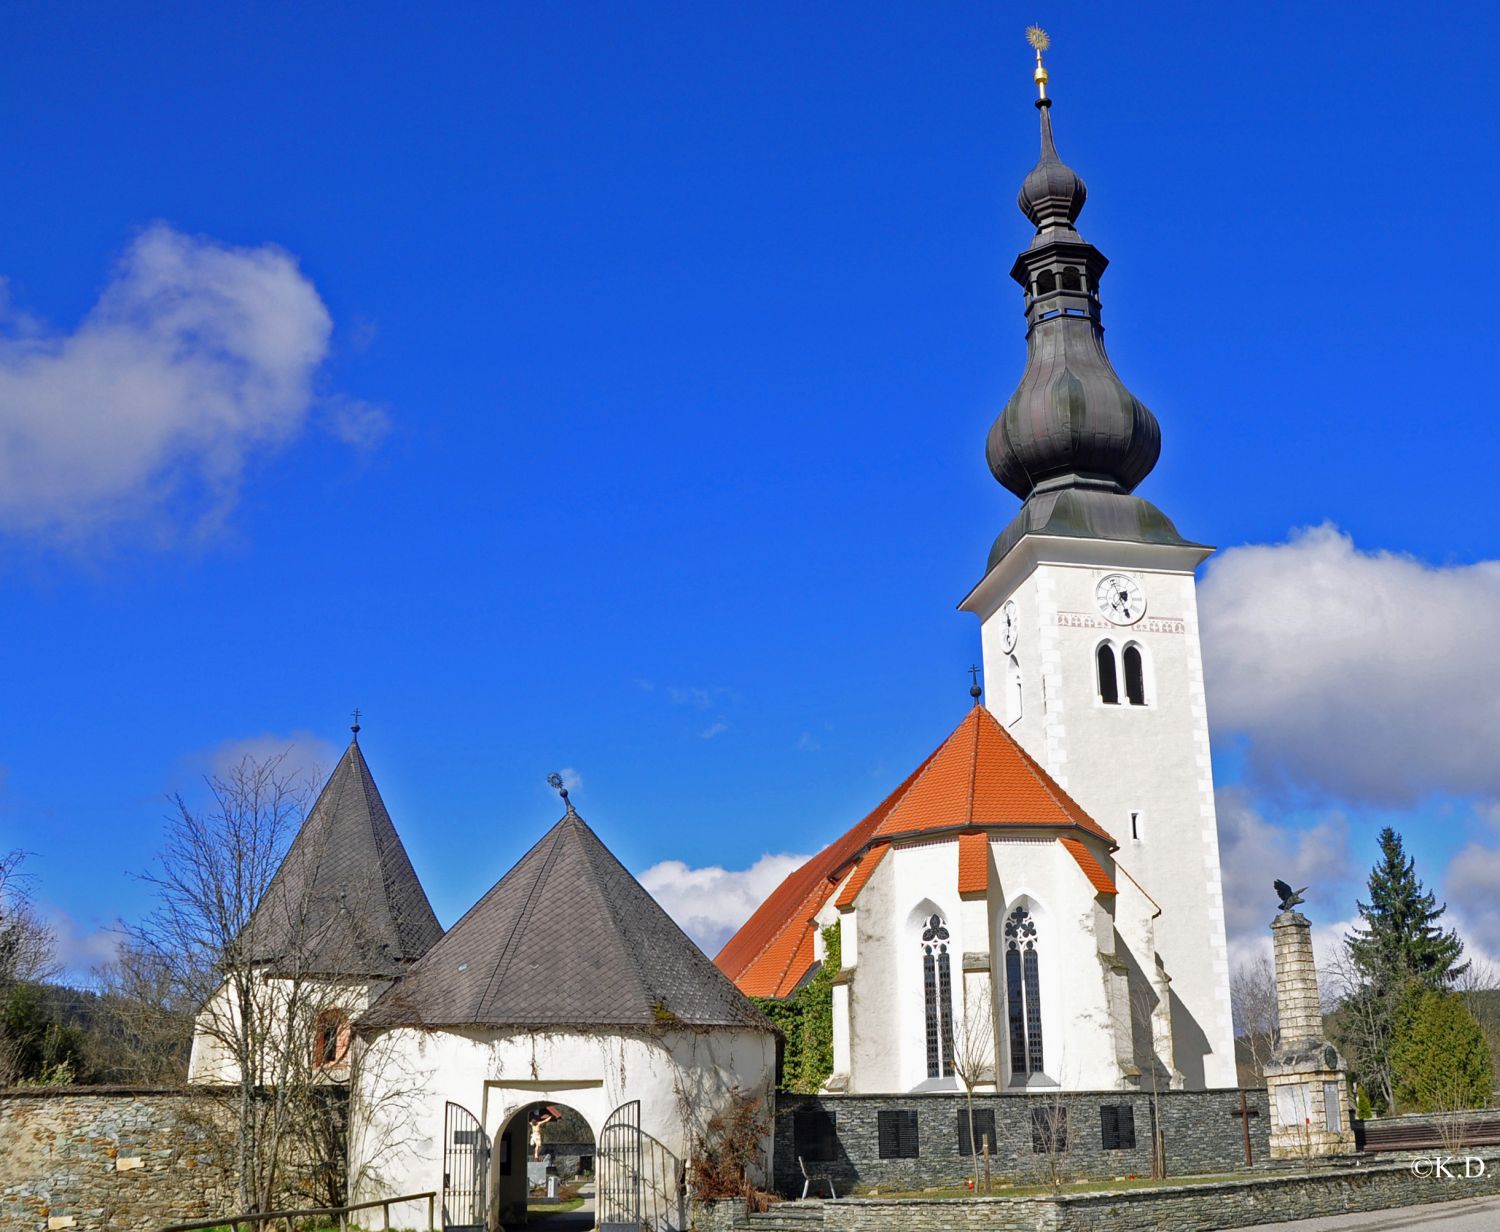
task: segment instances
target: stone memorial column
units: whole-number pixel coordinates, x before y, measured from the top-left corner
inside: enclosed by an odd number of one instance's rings
[[[1288,903],[1270,925],[1273,931],[1279,1028],[1277,1047],[1265,1069],[1271,1119],[1270,1148],[1273,1159],[1353,1154],[1355,1148],[1344,1063],[1335,1046],[1325,1039],[1309,921]]]

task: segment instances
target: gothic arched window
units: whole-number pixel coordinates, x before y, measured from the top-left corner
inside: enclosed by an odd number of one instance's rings
[[[925,993],[927,1068],[929,1078],[943,1077],[953,1074],[953,1010],[949,948],[950,935],[941,916],[935,913],[925,920],[922,934],[924,995]]]
[[[1018,907],[1007,917],[1004,928],[1006,981],[1011,1071],[1014,1076],[1042,1072],[1044,1059],[1042,1033],[1036,924],[1026,907]]]
[[[1110,705],[1118,705],[1120,700],[1116,655],[1113,643],[1106,641],[1099,643],[1096,653],[1097,672],[1099,697],[1103,703]]]
[[[1124,672],[1125,694],[1130,705],[1141,706],[1146,705],[1145,675],[1143,657],[1140,647],[1132,643],[1126,646],[1122,655]]]

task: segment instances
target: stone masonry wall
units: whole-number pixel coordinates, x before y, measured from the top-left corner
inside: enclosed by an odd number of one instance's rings
[[[1271,1175],[1173,1188],[1156,1187],[1113,1193],[1068,1194],[1056,1196],[943,1200],[841,1199],[820,1204],[825,1228],[833,1232],[1155,1232],[1201,1232],[1355,1212],[1383,1211],[1500,1193],[1500,1157],[1486,1152],[1484,1174],[1464,1176],[1463,1160],[1449,1164],[1453,1176],[1416,1175],[1408,1161],[1357,1168],[1330,1168],[1312,1175]],[[694,1204],[695,1228],[700,1232],[724,1232],[745,1227],[742,1203]]]
[[[112,1232],[155,1232],[164,1225],[227,1213],[236,1206],[232,1114],[222,1095],[205,1090],[76,1087],[0,1090],[0,1232],[77,1228],[82,1232],[108,1228]],[[314,1160],[305,1156],[284,1161],[282,1172],[293,1192],[312,1193]],[[339,1116],[343,1090],[330,1090],[330,1113]]]
[[[959,1113],[967,1107],[963,1095],[926,1093],[900,1096],[778,1095],[774,1136],[774,1189],[785,1195],[801,1194],[802,1182],[794,1133],[797,1108],[817,1107],[834,1116],[837,1157],[830,1161],[808,1162],[809,1171],[830,1176],[840,1196],[858,1187],[915,1190],[929,1187],[961,1185],[973,1172],[968,1158],[959,1154]],[[1147,1094],[1120,1092],[975,1096],[974,1109],[994,1112],[995,1140],[991,1147],[991,1174],[997,1180],[1035,1181],[1050,1174],[1050,1156],[1033,1151],[1032,1108],[1067,1109],[1067,1148],[1057,1153],[1058,1173],[1069,1178],[1151,1175],[1152,1100]],[[1246,1166],[1239,1091],[1162,1092],[1160,1102],[1168,1175],[1235,1171]],[[916,1111],[918,1124],[918,1155],[914,1158],[880,1158],[878,1132],[880,1111]],[[1127,1104],[1134,1112],[1135,1147],[1105,1150],[1100,1108]],[[1246,1091],[1253,1162],[1267,1160],[1269,1120],[1265,1090]]]
[[[11,1231],[73,1228],[150,1232],[167,1224],[221,1213],[234,1194],[234,1179],[220,1164],[216,1138],[203,1099],[189,1092],[111,1088],[76,1088],[0,1092],[0,1228]]]

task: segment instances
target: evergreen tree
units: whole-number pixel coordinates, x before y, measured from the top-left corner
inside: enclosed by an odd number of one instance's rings
[[[1432,990],[1413,983],[1398,1012],[1391,1061],[1397,1103],[1402,1111],[1449,1113],[1488,1106],[1493,1089],[1493,1072],[1489,1049],[1480,1025],[1459,994]]]
[[[1368,878],[1369,902],[1357,902],[1361,923],[1345,942],[1354,965],[1365,982],[1388,987],[1401,986],[1409,977],[1432,989],[1444,988],[1469,969],[1468,961],[1458,965],[1464,946],[1454,930],[1444,930],[1438,923],[1446,910],[1424,886],[1414,872],[1414,860],[1405,853],[1401,837],[1389,826],[1379,834],[1381,857]]]

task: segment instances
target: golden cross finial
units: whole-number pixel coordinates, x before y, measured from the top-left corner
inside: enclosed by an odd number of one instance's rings
[[[1042,53],[1050,47],[1050,38],[1042,28],[1035,24],[1027,28],[1026,34],[1027,42],[1035,49],[1036,65],[1033,78],[1037,85],[1040,100],[1046,100],[1047,96],[1046,89],[1049,77],[1042,59]]]

